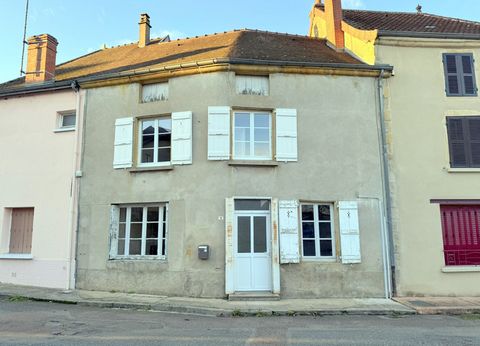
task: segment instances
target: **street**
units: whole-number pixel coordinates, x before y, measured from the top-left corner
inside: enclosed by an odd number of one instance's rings
[[[313,317],[212,317],[140,311],[105,309],[82,306],[28,301],[4,298],[0,300],[0,345],[182,345],[311,345],[324,344],[347,345],[456,345],[480,345],[480,316],[453,317],[449,316],[335,316]]]

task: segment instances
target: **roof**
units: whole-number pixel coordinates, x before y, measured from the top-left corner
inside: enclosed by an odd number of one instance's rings
[[[409,12],[394,12],[374,11],[343,9],[344,21],[357,29],[372,30],[376,29],[384,33],[405,33],[405,37],[410,33],[430,35],[435,34],[439,35],[443,34],[458,35],[478,35],[480,39],[480,22],[471,21],[455,18],[445,17],[427,13]],[[315,5],[323,10],[324,4]]]
[[[244,29],[215,34],[182,39],[169,42],[163,42],[155,41],[145,47],[141,48],[135,43],[99,50],[73,60],[57,65],[56,70],[55,82],[59,82],[87,77],[98,76],[115,73],[151,69],[212,59],[244,60],[269,63],[270,65],[281,62],[296,63],[329,64],[336,65],[361,66],[363,63],[346,53],[336,51],[330,48],[324,40],[301,36]],[[5,93],[7,89],[27,88],[23,78],[0,84],[0,94]]]

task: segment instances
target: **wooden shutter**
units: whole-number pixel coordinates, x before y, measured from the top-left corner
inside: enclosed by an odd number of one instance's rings
[[[279,228],[280,250],[280,263],[300,263],[299,240],[299,235],[298,202],[294,200],[290,201],[281,201],[279,203]]]
[[[466,121],[468,122],[468,131],[469,147],[471,163],[471,167],[480,167],[480,117],[466,117]]]
[[[342,263],[346,264],[355,263],[360,263],[361,261],[360,234],[358,216],[358,203],[355,201],[342,201],[338,203],[339,213],[340,229],[341,253]]]
[[[276,109],[276,161],[297,161],[298,157],[297,150],[297,113],[296,109]]]
[[[460,95],[461,91],[460,82],[456,56],[455,54],[444,54],[443,62],[444,64],[445,75],[446,85],[446,89],[447,95]]]
[[[132,167],[133,136],[133,117],[128,117],[126,118],[121,118],[116,120],[115,125],[114,159],[113,166],[115,169]]]
[[[208,107],[208,160],[230,160],[230,107]]]
[[[467,116],[465,117],[447,117],[447,124],[450,155],[450,164],[452,168],[469,168],[480,167],[480,117]]]
[[[448,96],[473,96],[477,94],[477,90],[475,78],[474,63],[473,54],[444,54],[443,58],[446,86],[446,91]]]
[[[181,165],[192,164],[192,112],[176,112],[172,114],[172,156],[171,161],[173,165]]]
[[[11,220],[10,241],[9,252],[13,254],[30,254],[32,246],[33,222],[34,212],[34,208],[12,208]]]
[[[234,198],[226,198],[225,203],[225,273],[226,277],[225,280],[225,286],[226,294],[234,293],[234,253],[233,255],[234,249],[233,229],[234,225]]]
[[[111,205],[110,218],[110,233],[109,231],[110,237],[110,258],[113,258],[118,255],[118,240],[119,224],[120,210],[119,206],[115,205]]]
[[[473,55],[468,54],[466,55],[461,55],[457,56],[458,63],[461,67],[461,71],[462,73],[461,77],[462,81],[463,93],[466,95],[477,95],[477,90],[475,81],[474,66],[474,62]]]

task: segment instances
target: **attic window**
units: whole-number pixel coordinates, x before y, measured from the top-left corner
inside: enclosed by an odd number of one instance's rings
[[[237,94],[246,95],[250,95],[269,96],[269,76],[256,76],[236,75],[236,90]]]
[[[169,96],[168,82],[163,82],[165,83],[160,83],[145,85],[142,86],[142,102],[144,103],[162,101],[167,101]]]

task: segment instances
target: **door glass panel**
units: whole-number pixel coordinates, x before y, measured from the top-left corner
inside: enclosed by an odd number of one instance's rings
[[[250,217],[248,216],[240,216],[239,215],[237,224],[238,242],[238,253],[250,253],[251,251],[251,236],[250,221]]]
[[[240,200],[235,200],[235,210],[245,210],[249,211],[260,210],[269,210],[269,200],[255,199],[253,200],[244,199]]]
[[[266,226],[266,217],[262,216],[256,216],[258,217],[254,217],[254,253],[263,253],[267,252],[267,239],[266,235],[267,231]]]

